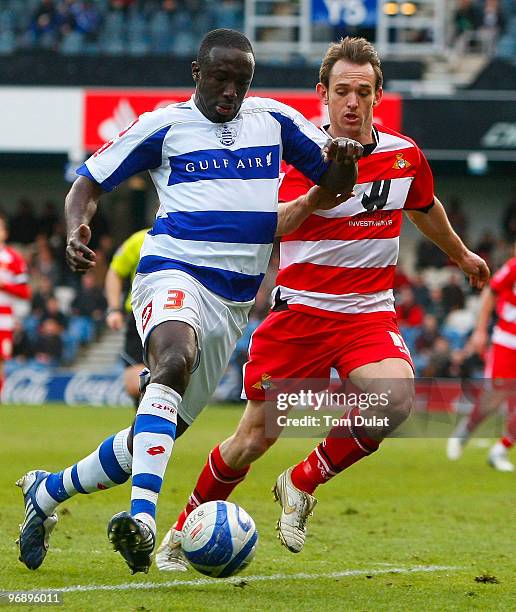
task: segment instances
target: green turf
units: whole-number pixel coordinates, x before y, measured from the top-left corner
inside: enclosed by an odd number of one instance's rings
[[[233,496],[256,520],[260,536],[256,560],[234,583],[158,586],[166,581],[203,579],[198,573],[164,574],[152,567],[148,575],[131,576],[121,557],[110,550],[105,533],[107,522],[113,513],[128,507],[129,485],[88,496],[79,495],[63,505],[46,562],[34,573],[19,564],[14,542],[22,515],[21,493],[13,482],[29,468],[60,469],[84,456],[109,434],[128,424],[132,411],[118,408],[20,407],[1,406],[0,411],[0,525],[0,590],[153,583],[153,588],[64,593],[64,610],[156,610],[344,610],[363,611],[392,610],[516,610],[514,545],[516,474],[497,474],[485,465],[485,450],[471,445],[461,462],[451,464],[444,458],[444,439],[388,440],[379,452],[318,490],[319,504],[309,526],[309,535],[304,553],[295,556],[281,547],[273,531],[278,512],[269,490],[278,472],[306,455],[315,442],[307,439],[283,439],[254,466],[248,478]],[[239,419],[240,408],[208,408],[188,433],[177,442],[158,508],[159,536],[163,535],[189,493],[208,451],[230,432]],[[437,565],[457,568],[429,573],[392,574],[389,568]],[[246,576],[291,575],[303,573],[314,577],[245,582]],[[495,575],[499,582],[494,584],[475,582],[475,576]],[[360,569],[372,573],[335,577],[328,574]]]

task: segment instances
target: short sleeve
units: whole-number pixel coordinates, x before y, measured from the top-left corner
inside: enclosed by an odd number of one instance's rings
[[[307,192],[314,184],[313,182],[295,168],[292,166],[288,166],[285,172],[285,175],[281,184],[279,192],[279,201],[284,202],[288,202],[296,199]]]
[[[280,124],[283,153],[283,158],[287,164],[292,165],[314,182],[318,183],[328,168],[330,163],[324,161],[321,150],[327,139],[323,132],[296,110],[286,105],[274,101],[274,105],[269,112],[274,119]]]
[[[434,197],[434,182],[432,172],[428,163],[421,150],[418,149],[418,167],[408,193],[404,208],[406,210],[416,210],[427,207],[433,203]]]
[[[77,174],[87,177],[98,184],[105,191],[110,191],[128,178],[142,171],[148,170],[159,167],[162,163],[162,148],[165,137],[171,127],[171,123],[167,124],[163,112],[165,108],[152,112],[143,114],[116,137],[102,146],[77,170]]]

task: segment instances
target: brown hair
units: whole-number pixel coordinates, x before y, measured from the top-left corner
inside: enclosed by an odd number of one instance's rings
[[[352,37],[346,37],[337,42],[330,45],[321,63],[319,74],[319,80],[325,87],[329,87],[329,77],[332,69],[335,63],[340,60],[346,60],[355,64],[362,65],[370,63],[374,71],[376,78],[375,88],[376,92],[383,85],[383,75],[381,67],[381,62],[376,50],[372,44],[364,38]]]

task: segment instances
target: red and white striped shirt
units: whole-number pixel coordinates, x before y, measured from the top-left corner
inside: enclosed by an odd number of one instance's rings
[[[427,207],[433,203],[433,176],[423,153],[411,139],[376,123],[373,127],[375,144],[366,146],[366,155],[358,161],[358,182],[354,189],[356,195],[333,209],[314,213],[294,232],[281,238],[280,263],[275,298],[287,302],[290,309],[303,311],[329,318],[341,318],[365,314],[374,317],[376,313],[394,312],[393,284],[398,252],[403,210],[415,210]],[[290,201],[307,192],[313,183],[292,167],[288,169],[280,189],[280,201]]]
[[[0,331],[9,331],[13,329],[13,304],[14,298],[23,299],[29,299],[31,293],[28,281],[27,269],[25,261],[22,255],[10,247],[4,245],[0,250]]]
[[[513,257],[502,266],[491,279],[490,287],[497,295],[496,312],[498,316],[498,321],[494,328],[492,339],[493,343],[516,350],[516,257]]]

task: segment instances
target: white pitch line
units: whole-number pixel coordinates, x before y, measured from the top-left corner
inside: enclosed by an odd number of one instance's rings
[[[191,580],[177,580],[162,582],[150,582],[128,583],[116,585],[79,585],[60,588],[50,588],[45,590],[62,593],[106,591],[148,590],[186,586],[194,587],[199,586],[230,584],[237,584],[242,581],[247,583],[252,582],[296,580],[309,580],[323,578],[335,578],[365,575],[400,574],[422,573],[457,570],[462,568],[454,566],[447,566],[432,565],[428,566],[396,567],[381,569],[368,569],[347,570],[329,573],[306,573],[239,576],[225,579],[202,578]]]

